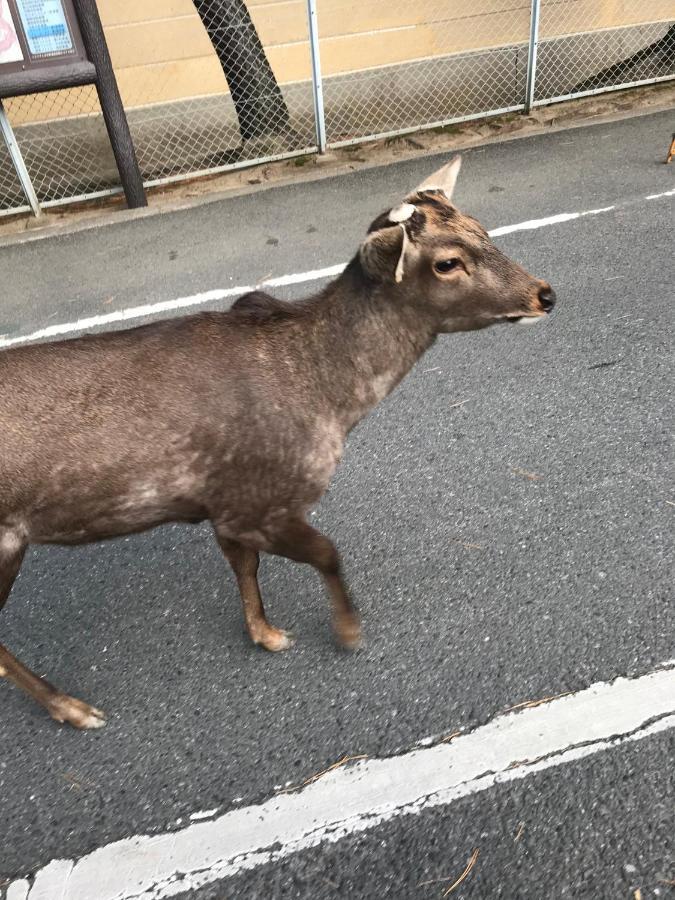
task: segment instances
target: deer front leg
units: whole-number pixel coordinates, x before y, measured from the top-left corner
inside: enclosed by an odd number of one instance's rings
[[[55,721],[62,723],[66,722],[80,729],[96,729],[105,726],[104,713],[86,703],[61,692],[45,679],[37,676],[9,652],[4,646],[0,644],[0,676],[6,677],[44,707]]]
[[[47,681],[37,676],[0,644],[0,677],[5,677],[47,709],[52,718],[59,722],[67,722],[80,729],[101,728],[105,723],[104,714],[99,710],[61,692]],[[17,532],[0,527],[0,610],[4,606],[19,570],[26,548],[26,542]]]
[[[214,528],[221,550],[229,562],[235,574],[240,592],[247,629],[253,642],[271,651],[281,651],[289,648],[293,642],[291,636],[286,632],[273,626],[267,621],[257,579],[257,573],[259,565],[259,553],[226,537],[214,522]]]
[[[285,524],[273,542],[269,552],[294,560],[311,565],[320,572],[328,589],[332,601],[334,630],[341,645],[347,649],[357,649],[361,643],[361,628],[358,614],[351,600],[342,576],[339,555],[334,545],[328,538],[301,519],[294,519]]]

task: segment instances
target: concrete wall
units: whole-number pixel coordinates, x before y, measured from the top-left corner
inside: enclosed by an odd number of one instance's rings
[[[330,77],[422,60],[440,59],[464,51],[520,44],[528,40],[530,0],[472,0],[471,4],[444,0],[420,0],[414,3],[391,0],[318,0],[323,75]],[[99,6],[125,106],[130,109],[227,93],[227,87],[220,65],[191,0],[98,0]],[[541,38],[667,20],[674,13],[672,0],[542,0]],[[280,84],[305,82],[310,76],[305,0],[248,0],[248,7]],[[30,102],[10,101],[10,115],[15,125],[92,113],[92,91],[85,89],[32,98]]]

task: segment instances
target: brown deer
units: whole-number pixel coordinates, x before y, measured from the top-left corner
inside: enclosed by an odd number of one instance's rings
[[[309,510],[324,494],[351,429],[400,382],[440,333],[475,330],[497,323],[537,322],[552,310],[556,296],[548,283],[534,277],[499,251],[476,220],[458,211],[450,200],[461,163],[457,157],[406,197],[403,203],[378,217],[343,274],[317,294],[292,304],[255,291],[238,299],[229,311],[204,313],[121,331],[0,352],[0,609],[6,601],[29,543],[79,544],[139,532],[167,522],[211,522],[219,545],[236,575],[251,640],[274,652],[291,646],[289,635],[267,622],[257,580],[260,551],[313,565],[322,575],[332,600],[335,631],[342,646],[357,647],[361,625],[344,583],[335,545],[305,521]],[[85,729],[104,725],[104,713],[63,693],[33,673],[0,644],[0,673],[41,703],[55,720]]]

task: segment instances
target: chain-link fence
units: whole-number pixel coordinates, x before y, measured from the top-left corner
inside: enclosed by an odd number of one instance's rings
[[[523,107],[525,86],[530,9],[529,1],[497,0],[462,5],[441,0],[423,0],[417,3],[393,3],[387,0],[318,0],[322,63],[327,73],[324,78],[327,141],[334,146],[375,135],[389,135],[412,129],[443,124]]]
[[[141,5],[122,0],[97,0],[144,179],[150,185],[309,152],[372,138],[432,127],[620,87],[675,78],[675,29],[671,0],[477,0],[468,5],[442,0],[420,0],[415,4],[376,0],[145,0]],[[49,205],[118,191],[119,178],[93,86],[6,100],[6,110],[40,202]],[[25,199],[4,145],[0,143],[0,214],[25,209]],[[318,40],[311,41],[307,16],[318,23]]]
[[[616,28],[612,14],[614,4],[599,2],[542,3],[540,20],[534,103],[541,104],[633,85],[673,78],[675,74],[675,27],[672,2],[644,1],[622,4],[621,24]],[[650,15],[661,12],[664,17],[659,21],[650,21]]]

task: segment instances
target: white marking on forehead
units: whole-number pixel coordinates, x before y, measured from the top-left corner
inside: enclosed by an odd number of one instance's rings
[[[388,217],[391,222],[400,223],[409,220],[417,209],[413,204],[404,203],[399,206],[391,210]]]

